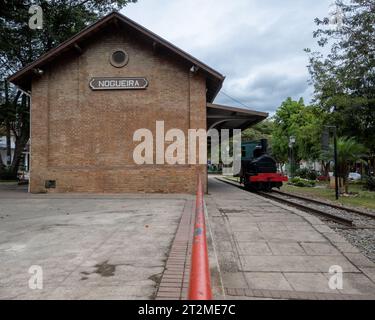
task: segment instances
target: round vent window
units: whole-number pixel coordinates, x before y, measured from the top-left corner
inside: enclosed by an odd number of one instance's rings
[[[128,62],[129,58],[127,53],[123,50],[119,49],[117,49],[111,53],[110,62],[113,66],[117,67],[121,67],[125,66]]]

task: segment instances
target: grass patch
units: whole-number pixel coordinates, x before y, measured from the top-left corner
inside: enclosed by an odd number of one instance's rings
[[[355,196],[346,197],[340,196],[338,202],[344,205],[348,206],[369,208],[370,209],[375,209],[375,192],[363,190],[363,186],[360,184],[351,184],[349,187],[349,192],[358,193],[358,195],[354,197]],[[326,183],[320,183],[314,188],[303,188],[284,184],[280,191],[282,191],[304,195],[310,195],[315,197],[329,200],[335,202],[337,202],[335,198],[335,189],[328,189]]]

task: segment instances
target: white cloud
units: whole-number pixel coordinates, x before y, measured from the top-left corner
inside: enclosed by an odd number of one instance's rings
[[[315,40],[311,37],[315,27],[313,18],[327,16],[332,0],[266,0],[188,0],[140,0],[135,4],[131,4],[121,12],[124,14],[226,75],[223,91],[236,98],[252,108],[267,111],[272,113],[286,97],[291,96],[297,100],[301,95],[308,103],[312,91],[307,84],[309,77],[306,66],[308,61],[303,49],[307,47],[315,47]],[[239,105],[222,94],[217,97],[216,102]]]

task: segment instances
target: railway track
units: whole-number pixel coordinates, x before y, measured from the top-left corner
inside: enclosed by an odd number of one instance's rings
[[[303,196],[288,193],[276,190],[273,190],[272,193],[274,193],[302,200],[316,204],[329,206],[335,209],[342,210],[347,212],[356,214],[369,217],[375,219],[375,214],[373,213],[363,211],[355,209],[356,208],[351,208],[343,206],[325,202],[310,198],[307,198]]]
[[[375,215],[373,214],[350,208],[313,199],[307,198],[297,195],[274,190],[270,193],[262,192],[255,192],[259,195],[288,205],[296,208],[300,210],[321,216],[323,218],[348,227],[362,229],[375,229]],[[221,181],[231,184],[247,191],[242,185],[234,181],[218,178]]]

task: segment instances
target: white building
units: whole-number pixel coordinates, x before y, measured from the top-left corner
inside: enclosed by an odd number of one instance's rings
[[[7,159],[7,151],[6,136],[0,136],[0,155],[2,159],[3,164],[7,164],[11,162],[13,159],[15,148],[15,140],[14,136],[11,136],[11,160],[10,158],[8,163]],[[28,172],[29,170],[29,144],[28,142],[23,153],[24,154],[24,158],[22,163],[21,163],[20,167],[22,170],[20,171],[24,171]]]
[[[7,151],[6,136],[0,136],[0,156],[2,157],[2,161],[4,164],[8,164],[7,157]],[[11,136],[11,159],[9,159],[9,162],[11,162],[13,158],[15,147],[15,140],[13,136]]]

